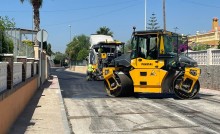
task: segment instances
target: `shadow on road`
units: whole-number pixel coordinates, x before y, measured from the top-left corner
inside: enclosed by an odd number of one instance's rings
[[[176,98],[174,94],[170,93],[161,93],[163,94],[159,93],[161,94],[155,93],[151,93],[147,94],[135,94],[134,97],[137,98],[142,98],[157,99],[161,99],[172,98]]]
[[[177,97],[174,93],[157,93],[159,94],[155,93],[152,93],[148,94],[137,94],[139,95],[135,94],[134,97],[137,98],[141,98],[156,99],[163,99],[172,98],[176,100],[181,100],[181,99]],[[202,94],[200,93],[195,97],[192,99],[201,99],[205,97],[209,97],[214,95]]]

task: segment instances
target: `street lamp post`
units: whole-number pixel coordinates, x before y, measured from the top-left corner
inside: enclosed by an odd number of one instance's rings
[[[70,29],[70,43],[71,41],[71,25],[69,25]]]
[[[72,65],[71,62],[71,57],[69,58],[69,62],[70,70],[72,68],[71,65]],[[70,44],[71,42],[71,25],[69,25],[70,29]]]

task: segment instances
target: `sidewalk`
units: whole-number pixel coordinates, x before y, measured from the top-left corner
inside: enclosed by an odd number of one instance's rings
[[[68,123],[64,106],[62,98],[59,84],[58,79],[56,76],[51,76],[51,79],[44,83],[41,89],[37,90],[37,91],[31,100],[17,120],[11,128],[9,132],[11,134],[24,134],[22,133],[31,134],[71,134],[70,129]]]

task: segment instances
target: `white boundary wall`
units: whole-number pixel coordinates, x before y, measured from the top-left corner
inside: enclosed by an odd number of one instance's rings
[[[31,68],[32,62],[27,62],[26,65],[26,79],[30,78],[31,76]]]
[[[33,72],[35,76],[37,73],[37,62],[34,62],[33,68],[34,66],[34,72]]]
[[[7,89],[7,67],[8,63],[6,62],[0,62],[0,92],[1,92]]]
[[[13,65],[13,86],[21,82],[22,82],[22,62],[14,62]]]
[[[197,61],[198,65],[220,65],[220,49],[209,49],[206,51],[207,50],[203,51],[194,51],[188,52],[189,56],[190,57]]]

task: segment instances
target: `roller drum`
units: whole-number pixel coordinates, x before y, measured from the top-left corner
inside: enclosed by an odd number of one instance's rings
[[[110,86],[109,88],[108,85],[106,81],[103,83],[105,83],[105,87],[107,92],[109,96],[116,97],[122,97],[129,96],[133,95],[134,90],[133,89],[133,82],[131,78],[127,75],[122,72],[117,72],[119,73],[115,73],[114,76],[115,76],[113,80],[111,80],[110,84],[114,90],[110,90]]]
[[[181,75],[177,77],[174,82],[174,87],[173,85],[174,92],[177,97],[181,99],[191,99],[195,97],[198,93],[200,89],[200,84],[198,80],[195,83],[192,88],[192,91],[189,92],[190,89],[192,85],[192,82],[186,81],[187,80],[183,81],[183,75]]]

